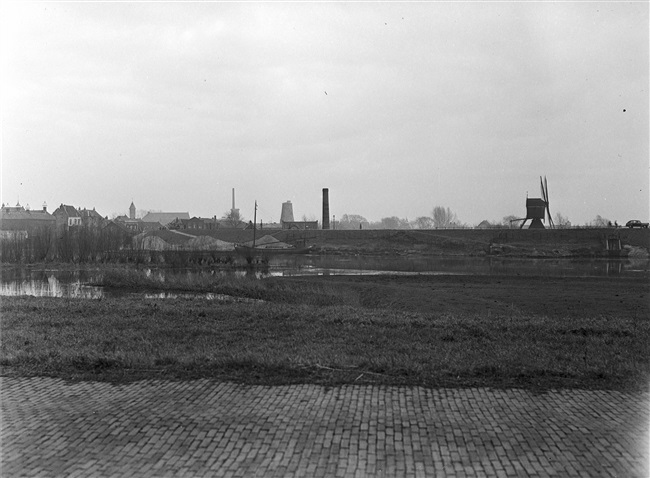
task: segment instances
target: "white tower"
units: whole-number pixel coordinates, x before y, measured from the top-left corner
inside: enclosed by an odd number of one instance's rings
[[[281,224],[282,224],[286,222],[293,222],[294,220],[292,205],[291,201],[288,200],[282,204],[281,220]]]

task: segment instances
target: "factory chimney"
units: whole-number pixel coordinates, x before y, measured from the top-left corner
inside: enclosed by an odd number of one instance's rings
[[[235,188],[232,188],[232,201],[231,216],[234,218],[239,217],[239,211],[235,206]]]
[[[323,188],[322,193],[323,198],[322,201],[322,229],[324,230],[330,228],[329,213],[329,192],[328,188]]]

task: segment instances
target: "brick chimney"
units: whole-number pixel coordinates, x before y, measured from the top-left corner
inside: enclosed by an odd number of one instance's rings
[[[322,191],[322,229],[330,229],[329,212],[329,192],[328,188],[323,188]]]

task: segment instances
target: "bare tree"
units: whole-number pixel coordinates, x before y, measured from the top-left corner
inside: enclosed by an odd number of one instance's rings
[[[232,209],[224,213],[223,220],[227,226],[232,227],[237,227],[241,225],[245,221],[243,217],[237,209]]]
[[[611,221],[606,218],[601,217],[600,215],[597,215],[596,218],[586,225],[593,227],[607,227],[611,225]]]
[[[414,227],[418,229],[430,229],[434,228],[434,225],[433,218],[426,216],[423,216],[416,218],[413,224]]]
[[[432,212],[432,219],[434,227],[438,229],[453,227],[458,225],[458,219],[455,213],[453,213],[449,207],[445,208],[440,206],[435,206]]]
[[[151,212],[162,212],[160,211],[154,211],[150,210],[136,209],[135,217],[138,219],[140,219],[144,217]]]
[[[523,223],[523,219],[519,218],[516,216],[512,215],[508,215],[503,218],[502,223],[505,227],[514,229],[515,228],[520,228],[522,221]]]
[[[360,215],[352,214],[345,214],[338,220],[336,225],[337,229],[345,229],[349,230],[356,229],[368,228],[369,224],[368,220],[364,217]]]
[[[381,219],[380,224],[378,228],[383,229],[410,229],[410,225],[408,219],[402,219],[395,216],[390,217],[386,217]]]
[[[571,227],[571,223],[568,218],[569,217],[564,216],[559,212],[557,212],[553,220],[557,228],[569,228]]]

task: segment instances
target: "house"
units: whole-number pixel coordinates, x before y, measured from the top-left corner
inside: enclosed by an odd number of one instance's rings
[[[138,234],[140,233],[161,229],[165,226],[160,221],[150,218],[151,213],[146,215],[145,218],[140,219],[136,218],[136,207],[132,201],[129,207],[129,216],[123,215],[118,216],[112,221],[120,225],[120,227],[132,234]]]
[[[162,229],[163,225],[158,222],[146,222],[140,219],[130,219],[123,215],[115,218],[113,221],[121,226],[125,230],[129,231],[130,233],[135,234],[146,232],[154,230]]]
[[[56,219],[56,226],[58,231],[62,231],[76,228],[82,225],[82,218],[78,210],[73,206],[61,204],[54,212],[53,215]]]
[[[128,230],[123,224],[117,221],[108,221],[102,228],[102,235],[105,242],[105,246],[109,250],[119,250],[131,243],[132,231]]]
[[[159,222],[163,227],[168,225],[177,219],[182,219],[189,220],[190,216],[188,212],[150,212],[142,218],[142,221],[154,223]]]
[[[166,226],[170,229],[211,230],[219,228],[220,226],[219,222],[214,218],[207,218],[193,217],[190,219],[185,219],[177,218]]]
[[[476,227],[476,229],[490,229],[494,227],[488,220],[482,220]]]
[[[160,222],[154,221],[147,221],[141,220],[139,226],[140,227],[139,232],[146,232],[163,229],[164,227]]]
[[[210,230],[218,228],[218,223],[216,219],[208,218],[193,217],[187,221],[187,229],[197,229]]]
[[[318,221],[282,221],[282,229],[288,229],[309,230],[318,229]]]
[[[96,229],[100,229],[105,225],[106,221],[94,208],[91,210],[84,208],[83,210],[79,210],[78,212],[81,218],[82,222],[84,226]]]
[[[114,218],[113,222],[117,223],[124,229],[130,231],[128,232],[136,233],[140,232],[142,220],[138,219],[131,219],[125,215],[121,215]]]
[[[16,206],[5,206],[3,203],[0,209],[0,230],[3,231],[2,237],[15,237],[26,238],[32,235],[44,232],[52,232],[56,226],[56,218],[47,212],[47,207],[45,203],[40,210],[31,210],[28,206],[25,208],[18,203]]]

